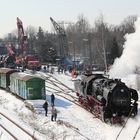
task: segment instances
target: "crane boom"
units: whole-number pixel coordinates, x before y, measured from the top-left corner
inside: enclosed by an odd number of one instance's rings
[[[68,55],[68,43],[66,34],[64,29],[55,21],[50,17],[50,19],[55,29],[57,34],[58,34],[59,40],[60,52],[60,56],[63,57],[67,57]]]
[[[40,70],[41,68],[41,64],[37,58],[32,54],[28,54],[26,50],[26,48],[25,41],[27,40],[27,36],[24,35],[24,30],[23,25],[21,20],[17,17],[17,23],[18,35],[19,51],[19,55],[22,57],[17,57],[17,61],[18,65],[22,66],[23,69],[26,68],[34,70]]]
[[[17,21],[18,35],[19,48],[19,52],[22,56],[25,50],[25,45],[24,41],[26,40],[26,36],[24,34],[24,30],[23,25],[21,20],[17,17]]]
[[[65,35],[66,34],[64,29],[55,21],[50,17],[50,19],[57,33],[57,34],[61,34]]]

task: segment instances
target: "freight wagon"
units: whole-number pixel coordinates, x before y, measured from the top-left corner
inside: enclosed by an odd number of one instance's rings
[[[5,68],[0,68],[0,88],[4,89],[11,92],[24,99],[30,100],[39,99],[44,99],[46,98],[45,91],[45,80],[41,78],[34,75],[24,73],[19,71],[15,69]]]
[[[22,98],[25,99],[33,100],[34,99],[41,99],[45,97],[45,80],[41,78],[35,76],[20,72],[15,72],[10,75],[10,90],[11,92],[16,94]]]
[[[10,74],[11,74],[18,71],[18,70],[7,68],[0,68],[0,87],[5,89],[8,90],[9,90],[10,82]]]

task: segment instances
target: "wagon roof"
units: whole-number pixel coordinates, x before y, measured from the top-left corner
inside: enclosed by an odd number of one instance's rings
[[[43,80],[42,78],[28,74],[20,72],[16,72],[12,74],[11,73],[11,77],[15,77],[20,80],[27,81],[31,79],[38,78],[38,79],[42,79]]]
[[[5,74],[10,72],[14,72],[18,71],[18,70],[7,68],[0,68],[0,73],[4,73]]]

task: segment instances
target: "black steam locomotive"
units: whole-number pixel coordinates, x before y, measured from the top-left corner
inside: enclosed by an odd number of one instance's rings
[[[137,109],[138,103],[137,105],[138,98],[138,94],[136,90],[131,88],[128,88],[121,80],[117,79],[109,79],[108,77],[104,76],[101,74],[94,74],[90,75],[84,75],[82,76],[80,81],[76,81],[75,84],[75,88],[77,92],[78,98],[79,96],[79,101],[84,107],[92,112],[95,116],[99,118],[103,121],[111,120],[112,123],[114,123],[122,120],[122,116],[127,116],[127,117],[131,116],[135,116],[137,113]]]

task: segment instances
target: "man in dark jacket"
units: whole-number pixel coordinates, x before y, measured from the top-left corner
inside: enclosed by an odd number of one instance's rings
[[[48,110],[48,102],[46,100],[44,104],[43,103],[43,107],[45,110],[45,116],[47,116]]]
[[[53,93],[51,95],[51,105],[54,106],[54,103],[55,97]]]

